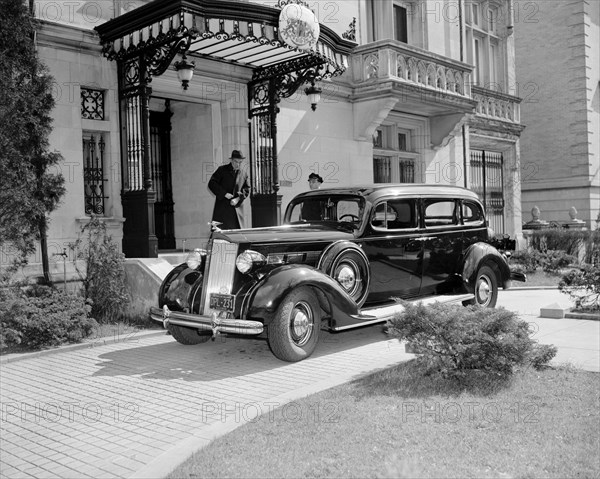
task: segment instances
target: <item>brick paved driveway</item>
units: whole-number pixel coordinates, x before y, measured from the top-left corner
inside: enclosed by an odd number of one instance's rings
[[[0,476],[7,478],[27,477],[96,478],[127,477],[137,475],[154,477],[168,469],[178,445],[192,450],[224,426],[232,428],[293,399],[343,382],[362,373],[397,363],[411,357],[398,342],[387,340],[380,325],[336,335],[324,333],[315,355],[303,362],[288,364],[275,358],[264,341],[245,338],[223,339],[197,346],[182,346],[166,335],[128,338],[124,342],[49,355],[2,365],[0,396],[2,406]],[[295,416],[303,413],[294,409]]]

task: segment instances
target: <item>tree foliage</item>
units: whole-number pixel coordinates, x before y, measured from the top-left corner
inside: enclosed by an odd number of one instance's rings
[[[52,78],[38,58],[34,43],[35,23],[22,0],[0,0],[0,94],[0,176],[2,184],[0,188],[0,245],[6,247],[9,243],[14,249],[16,261],[24,261],[35,249],[36,240],[44,240],[48,221],[47,214],[54,210],[65,191],[64,180],[56,165],[63,159],[60,153],[49,151],[49,137],[52,121],[50,114],[55,105],[52,95]]]

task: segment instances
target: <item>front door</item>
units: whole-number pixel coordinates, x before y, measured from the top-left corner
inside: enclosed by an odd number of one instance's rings
[[[167,106],[164,112],[150,111],[150,143],[151,169],[153,185],[156,192],[156,201],[154,205],[155,232],[158,242],[158,250],[164,250],[175,249],[174,218],[174,205],[172,191],[171,166],[170,143],[171,119],[172,113]]]

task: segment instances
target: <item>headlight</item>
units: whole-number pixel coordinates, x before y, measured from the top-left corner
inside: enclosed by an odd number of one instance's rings
[[[265,256],[260,253],[251,250],[247,250],[242,253],[237,257],[236,262],[236,266],[238,270],[242,273],[248,273],[256,267],[264,265],[266,262]]]
[[[207,253],[206,250],[196,249],[188,255],[185,261],[189,269],[196,269],[202,264]]]

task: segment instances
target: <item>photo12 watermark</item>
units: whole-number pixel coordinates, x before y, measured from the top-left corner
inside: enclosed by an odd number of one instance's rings
[[[137,424],[139,420],[139,406],[132,402],[114,402],[107,404],[102,404],[95,402],[83,402],[53,401],[46,402],[12,401],[0,402],[1,423],[21,423],[32,422],[37,424],[42,423],[73,423],[80,422],[89,424],[94,423],[107,422]]]
[[[538,403],[514,403],[488,402],[484,403],[473,401],[460,402],[454,401],[442,402],[438,401],[432,402],[403,401],[400,406],[402,423],[419,424],[432,423],[443,424],[467,422],[499,423],[504,420],[515,423],[536,424],[540,422],[540,408]]]
[[[336,423],[340,421],[340,413],[339,404],[335,402],[312,403],[310,404],[294,402],[283,403],[277,402],[249,402],[245,403],[239,402],[209,402],[203,402],[200,406],[200,414],[202,423],[209,423],[220,422],[224,423],[232,421],[236,423],[256,422],[263,415],[269,423],[280,421],[294,423]]]

